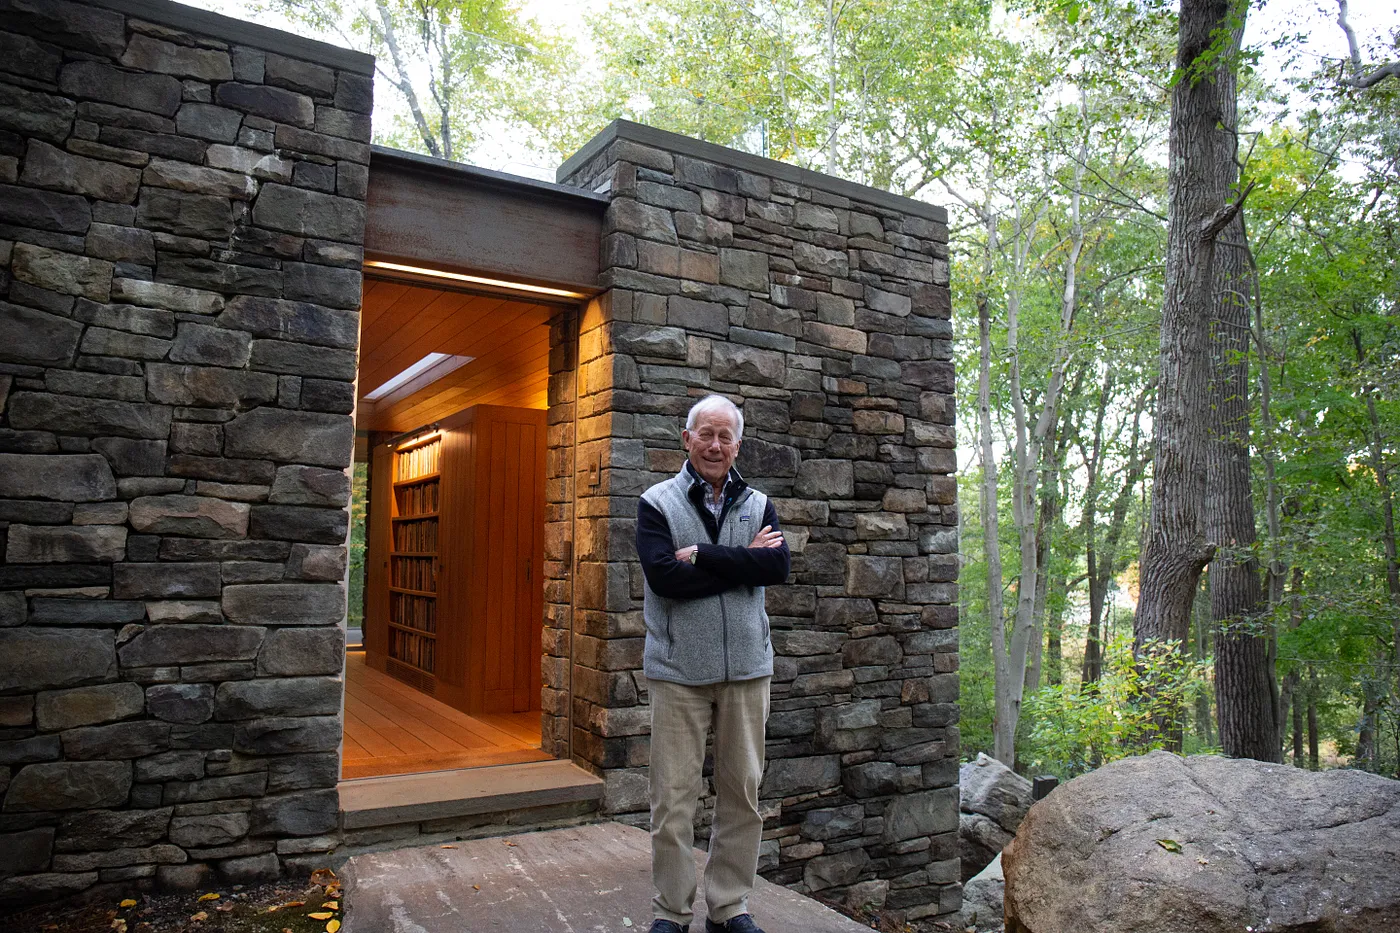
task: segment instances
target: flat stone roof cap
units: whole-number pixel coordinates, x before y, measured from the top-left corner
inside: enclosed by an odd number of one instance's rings
[[[611,123],[590,140],[558,169],[556,178],[561,181],[575,173],[578,169],[616,139],[624,139],[672,153],[713,162],[806,186],[853,200],[946,224],[948,220],[947,210],[940,206],[895,194],[796,166],[618,118]]]
[[[337,69],[368,75],[374,74],[374,56],[315,40],[308,39],[286,31],[230,17],[167,0],[84,0],[89,4],[199,35],[245,45]]]

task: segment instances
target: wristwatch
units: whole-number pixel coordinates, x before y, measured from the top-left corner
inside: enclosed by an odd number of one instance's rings
[[[698,547],[695,547],[691,552],[688,558],[689,562],[693,565],[695,565],[698,557]]]

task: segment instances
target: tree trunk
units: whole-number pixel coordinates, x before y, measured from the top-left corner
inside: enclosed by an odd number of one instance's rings
[[[999,519],[998,500],[999,478],[990,411],[991,342],[989,297],[984,291],[976,295],[980,342],[978,388],[979,435],[982,470],[980,509],[987,574],[988,619],[993,649],[994,676],[993,755],[1009,767],[1014,766],[1016,713],[1011,700],[1013,671],[1010,659],[1002,592],[1003,572],[999,538]],[[984,249],[984,282],[989,280],[996,246],[996,217],[991,208],[991,164],[989,159],[986,209],[984,213],[987,240]],[[1023,675],[1022,670],[1014,670],[1014,678],[1018,686]]]
[[[1308,670],[1309,678],[1307,716],[1309,767],[1313,772],[1319,770],[1320,766],[1318,718],[1317,713],[1317,679],[1315,670],[1310,664]]]
[[[1179,20],[1179,40],[1169,136],[1168,187],[1169,216],[1165,298],[1159,350],[1160,373],[1150,520],[1142,563],[1141,590],[1134,631],[1137,649],[1147,640],[1185,641],[1196,585],[1214,550],[1205,535],[1201,512],[1204,500],[1209,429],[1210,346],[1209,323],[1213,307],[1217,234],[1233,216],[1227,203],[1233,168],[1233,131],[1225,123],[1225,102],[1235,98],[1235,52],[1245,7],[1231,0],[1183,0]],[[1223,50],[1212,47],[1216,35],[1233,36]]]
[[[1208,448],[1205,529],[1208,540],[1219,543],[1208,573],[1211,620],[1215,629],[1215,690],[1221,744],[1226,756],[1281,762],[1271,633],[1264,626],[1260,570],[1254,552],[1256,530],[1249,451],[1250,435],[1249,358],[1250,331],[1243,218],[1238,214],[1221,235],[1215,255],[1216,280],[1215,317],[1212,327],[1211,436]],[[1227,127],[1234,128],[1233,95],[1224,106]]]

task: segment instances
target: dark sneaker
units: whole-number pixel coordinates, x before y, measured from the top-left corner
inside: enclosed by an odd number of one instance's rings
[[[706,923],[706,933],[764,933],[749,914],[745,913],[736,916],[722,923],[717,923],[707,918]]]
[[[682,926],[672,921],[658,918],[654,919],[649,929],[649,933],[689,933],[689,926]]]

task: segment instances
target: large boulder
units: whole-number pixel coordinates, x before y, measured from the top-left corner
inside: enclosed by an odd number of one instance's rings
[[[1182,758],[1163,751],[1116,762],[1059,787],[1030,811],[1003,857],[1007,933],[1235,933],[1250,929],[1272,933],[1370,933],[1400,929],[1400,782],[1357,771],[1308,772],[1281,765],[1206,756]]]
[[[981,933],[998,933],[1003,930],[1004,916],[1004,878],[1002,866],[1002,857],[999,853],[986,868],[964,884],[961,908],[957,916],[956,929],[965,931],[971,929]]]
[[[980,753],[974,761],[962,764],[960,768],[960,843],[961,879],[965,884],[989,865],[1012,839],[1033,801],[1031,782],[995,759]]]

